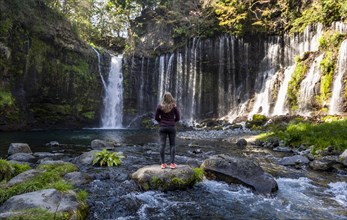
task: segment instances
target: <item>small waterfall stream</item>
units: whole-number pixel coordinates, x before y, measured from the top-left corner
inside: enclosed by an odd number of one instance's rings
[[[322,54],[315,58],[315,59],[312,63],[310,68],[306,76],[300,85],[299,108],[299,114],[304,115],[309,115],[309,114],[313,109],[312,107],[314,102],[314,98],[318,93],[318,91],[315,91],[315,87],[318,82],[319,82],[320,78],[320,64],[324,56],[324,54]]]
[[[104,111],[102,115],[102,128],[112,129],[117,128],[122,128],[123,113],[123,85],[122,62],[122,56],[112,56],[111,61],[111,66],[108,79],[108,82],[105,89],[105,93],[103,102],[104,104]]]
[[[276,103],[272,115],[284,115],[288,113],[288,109],[286,109],[285,104],[286,99],[287,95],[287,90],[289,82],[291,78],[293,72],[294,72],[296,64],[291,66],[287,67],[284,72],[284,78],[282,83],[281,84],[277,97]]]
[[[341,103],[343,95],[341,95],[342,89],[342,80],[345,73],[346,75],[347,69],[347,40],[344,40],[342,44],[341,45],[339,52],[337,70],[337,75],[334,81],[333,86],[333,90],[331,99],[329,107],[329,114],[337,114],[341,113]]]

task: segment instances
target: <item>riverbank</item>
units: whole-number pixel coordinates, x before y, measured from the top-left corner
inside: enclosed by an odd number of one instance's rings
[[[126,157],[118,167],[97,167],[90,165],[79,166],[79,171],[91,177],[91,182],[79,185],[80,189],[87,191],[89,195],[87,202],[89,208],[88,219],[115,219],[119,218],[136,219],[149,219],[165,217],[173,219],[186,218],[184,219],[207,218],[240,219],[271,219],[290,218],[295,219],[302,218],[317,219],[322,218],[329,219],[345,219],[347,203],[345,199],[347,195],[346,175],[330,172],[319,172],[311,170],[308,166],[304,165],[300,167],[280,165],[279,160],[294,153],[291,152],[278,152],[268,148],[255,146],[251,144],[241,147],[235,144],[234,140],[241,137],[250,140],[257,134],[240,133],[232,137],[232,141],[225,140],[224,135],[232,135],[221,131],[190,131],[178,133],[176,160],[177,164],[187,164],[193,166],[199,166],[202,161],[213,155],[221,153],[239,157],[244,157],[257,162],[265,171],[270,173],[274,176],[279,188],[278,192],[270,197],[256,194],[251,190],[241,185],[212,181],[205,179],[190,189],[182,191],[163,192],[154,190],[144,192],[129,178],[130,174],[142,167],[159,163],[159,157],[156,130],[138,131],[133,130],[131,135],[124,131],[112,131],[114,139],[121,136],[123,141],[113,150],[123,153]],[[74,163],[76,156],[69,156],[69,151],[66,151],[64,161]],[[99,138],[111,137],[99,131]],[[91,150],[89,146],[85,145],[81,153]],[[84,138],[90,134],[88,130],[83,136],[81,131],[80,135]],[[102,131],[106,133],[111,131]]]

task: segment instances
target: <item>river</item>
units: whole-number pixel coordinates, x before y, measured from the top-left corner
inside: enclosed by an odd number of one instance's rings
[[[116,150],[123,153],[126,157],[123,161],[121,166],[105,168],[95,167],[82,167],[81,170],[94,176],[95,180],[82,187],[89,192],[88,202],[90,209],[87,219],[247,219],[347,219],[347,176],[341,174],[311,171],[307,166],[299,169],[278,165],[279,158],[291,154],[275,152],[267,149],[256,148],[252,145],[242,148],[221,139],[232,136],[236,138],[246,134],[241,131],[236,132],[226,131],[187,131],[178,133],[176,159],[177,164],[199,164],[205,159],[212,155],[222,153],[249,158],[258,162],[265,171],[273,175],[278,183],[279,189],[277,193],[270,196],[260,195],[243,186],[208,180],[204,180],[188,190],[167,192],[153,191],[142,192],[128,176],[142,166],[159,163],[158,138],[156,131],[152,130],[137,130],[125,129],[113,130],[86,129],[78,130],[39,131],[25,132],[0,132],[0,157],[5,157],[9,142],[23,142],[28,143],[34,152],[41,151],[65,152],[67,155],[71,152],[78,154],[83,151],[88,151],[91,140],[96,139],[111,139],[117,141],[120,146]],[[57,141],[65,147],[54,148],[44,146],[51,141]]]

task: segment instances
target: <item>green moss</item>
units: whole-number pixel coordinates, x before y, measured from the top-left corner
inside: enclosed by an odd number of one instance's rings
[[[22,183],[17,184],[7,188],[0,188],[0,205],[4,203],[8,199],[13,196],[25,193],[30,192],[51,188],[55,188],[58,190],[65,191],[73,188],[71,184],[68,183],[63,180],[63,176],[67,173],[76,171],[79,169],[75,165],[68,163],[63,163],[59,164],[40,165],[36,168],[45,171],[34,178]]]
[[[27,164],[22,164],[10,163],[6,160],[0,159],[0,181],[4,180],[7,181],[19,174],[27,170],[31,169],[31,167]]]
[[[15,102],[14,103],[14,99],[10,91],[3,89],[5,88],[0,88],[0,108],[6,107],[10,107],[14,106]]]
[[[194,178],[195,182],[201,182],[203,180],[204,174],[204,170],[200,168],[193,168],[194,172]]]
[[[308,25],[314,24],[321,21],[322,14],[321,9],[321,5],[319,4],[314,3],[308,8],[302,12],[301,16],[297,17],[292,23],[292,28],[291,26],[290,33],[292,33],[303,32]]]
[[[16,214],[11,217],[7,218],[10,220],[38,220],[36,219],[45,220],[53,220],[51,219],[60,220],[65,220],[69,219],[69,214],[64,212],[59,212],[53,213],[43,209],[35,208],[37,209],[31,209],[21,210],[20,212],[16,212]]]
[[[12,178],[15,170],[14,169],[8,161],[1,159],[0,160],[0,181],[4,180],[6,181]]]
[[[331,94],[331,89],[333,77],[334,73],[336,69],[337,58],[340,45],[345,37],[345,35],[339,33],[334,31],[325,31],[319,41],[320,43],[320,49],[326,51],[323,59],[320,64],[321,76],[320,89],[320,93],[316,98],[318,102],[323,106],[329,101]]]
[[[293,112],[294,111],[298,108],[298,100],[300,89],[300,84],[301,82],[304,78],[306,71],[306,64],[302,61],[298,60],[294,72],[293,72],[291,80],[289,82],[287,91],[287,95],[289,103]]]
[[[322,150],[329,146],[333,146],[337,150],[344,151],[347,147],[347,141],[345,137],[347,136],[347,119],[341,120],[334,120],[333,121],[331,117],[327,122],[321,123],[315,123],[299,121],[293,121],[288,124],[284,131],[278,130],[273,130],[266,135],[262,136],[265,140],[269,138],[278,137],[286,143],[287,145],[295,147],[301,146],[303,144],[308,147],[314,145],[313,151]]]

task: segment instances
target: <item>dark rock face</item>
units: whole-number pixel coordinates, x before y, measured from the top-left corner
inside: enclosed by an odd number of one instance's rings
[[[40,1],[28,0],[17,5],[10,1],[1,1],[0,6],[1,21],[8,23],[6,33],[11,33],[0,37],[0,46],[9,53],[0,53],[0,79],[1,91],[8,96],[8,102],[0,104],[0,130],[7,130],[41,128],[64,128],[92,126],[98,125],[100,104],[103,91],[98,68],[98,60],[95,52],[79,38],[67,21]]]
[[[206,160],[202,163],[201,168],[205,171],[205,175],[208,179],[219,180],[224,181],[228,183],[241,184],[251,188],[260,193],[272,193],[277,191],[278,187],[277,183],[271,175],[264,172],[262,168],[251,160],[243,158],[238,158],[225,155],[216,155]]]

